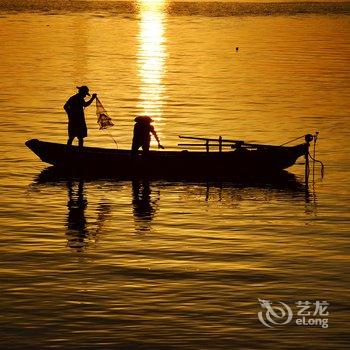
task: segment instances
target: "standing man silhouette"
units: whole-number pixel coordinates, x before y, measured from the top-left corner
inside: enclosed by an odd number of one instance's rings
[[[77,87],[78,93],[70,97],[66,103],[65,102],[64,108],[68,116],[68,138],[67,145],[71,146],[74,139],[76,136],[78,139],[78,143],[79,147],[83,147],[84,139],[87,135],[87,128],[85,119],[84,108],[90,105],[94,101],[98,94],[93,94],[89,101],[85,101],[85,96],[90,96],[89,92],[89,88],[86,86],[80,86],[82,87]]]

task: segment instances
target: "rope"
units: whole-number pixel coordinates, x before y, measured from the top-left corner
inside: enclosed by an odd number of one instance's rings
[[[283,146],[295,141],[301,139],[305,137],[305,135],[303,135],[301,136],[296,138],[280,145],[281,146]]]
[[[323,179],[324,176],[324,169],[325,167],[323,162],[316,159],[309,153],[311,152],[308,152],[308,155],[313,162],[316,162],[321,164],[321,175]]]
[[[111,137],[117,148],[118,150],[118,146],[117,142],[112,135],[108,129],[106,129],[107,132],[110,137]]]

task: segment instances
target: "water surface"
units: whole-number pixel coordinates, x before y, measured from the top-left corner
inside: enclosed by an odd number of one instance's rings
[[[0,134],[2,145],[0,176],[0,252],[1,290],[0,347],[6,349],[40,348],[75,349],[227,349],[236,348],[259,349],[347,349],[349,222],[349,82],[350,32],[348,3],[253,3],[176,3],[148,2],[134,3],[107,1],[90,2],[42,1],[2,1],[0,5]],[[299,163],[289,170],[294,176],[289,181],[260,183],[222,182],[138,181],[111,179],[73,179],[53,174],[24,145],[24,141],[33,138],[66,143],[66,118],[62,106],[82,83],[98,94],[116,125],[111,131],[120,148],[130,148],[134,116],[147,113],[153,116],[163,144],[169,149],[177,149],[178,135],[224,137],[277,145],[310,132],[320,131],[316,156],[326,163],[325,178],[316,168],[314,181],[306,188],[303,180],[304,166]],[[328,328],[287,325],[270,330],[260,323],[258,298],[286,302],[326,300],[330,303]],[[108,134],[98,130],[92,105],[86,111],[89,134],[86,145],[115,148]]]

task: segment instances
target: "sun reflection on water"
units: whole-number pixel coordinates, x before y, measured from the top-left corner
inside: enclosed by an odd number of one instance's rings
[[[163,79],[165,68],[166,54],[166,41],[164,33],[165,17],[165,11],[166,1],[162,0],[141,0],[139,4],[141,17],[140,26],[138,60],[138,68],[140,80],[140,85],[139,108],[143,114],[151,116],[155,120],[156,124],[162,119],[164,99],[164,90]],[[156,130],[161,134],[161,129],[159,123]]]

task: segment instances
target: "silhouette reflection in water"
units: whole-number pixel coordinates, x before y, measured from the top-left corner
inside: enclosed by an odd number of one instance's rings
[[[68,195],[68,200],[67,205],[68,209],[67,222],[67,232],[68,246],[76,249],[79,251],[84,249],[86,245],[85,239],[88,236],[87,223],[85,216],[85,211],[87,207],[88,202],[84,196],[84,180],[79,180],[77,187],[72,180],[67,181]]]
[[[135,228],[136,232],[141,233],[145,233],[151,231],[151,223],[157,210],[157,203],[159,200],[159,191],[156,192],[155,198],[152,198],[152,192],[150,184],[148,180],[132,180],[132,201],[134,218],[135,224]]]
[[[134,230],[138,233],[142,234],[150,232],[153,228],[154,218],[160,207],[160,192],[162,192],[162,197],[167,198],[169,185],[173,192],[179,193],[179,200],[188,203],[195,201],[206,201],[210,205],[218,203],[232,207],[239,207],[242,201],[264,201],[277,200],[283,203],[292,203],[304,202],[306,215],[317,215],[317,204],[316,187],[311,188],[292,174],[284,173],[277,177],[262,180],[240,181],[187,181],[183,180],[171,181],[156,179],[113,179],[104,180],[104,184],[115,190],[123,190],[127,182],[127,190],[131,192],[131,201],[134,223]],[[95,243],[100,235],[105,231],[104,224],[110,215],[113,207],[108,199],[111,195],[115,200],[115,195],[103,189],[96,190],[99,179],[72,176],[52,167],[41,172],[30,187],[31,191],[36,191],[38,185],[47,188],[62,184],[68,189],[67,216],[66,223],[68,246],[81,252],[90,244]],[[87,183],[92,187],[94,195],[90,200],[96,205],[96,216],[88,222],[86,213],[88,204],[84,187]],[[96,204],[96,196],[101,193],[103,197]],[[121,193],[124,198],[129,194]]]
[[[96,243],[101,232],[103,232],[103,227],[106,220],[111,211],[110,205],[105,200],[101,200],[97,208],[97,212],[96,227],[92,227],[88,229],[88,221],[87,223],[85,212],[87,208],[88,202],[84,194],[84,180],[79,180],[77,185],[72,179],[67,182],[68,194],[68,200],[67,205],[68,209],[67,220],[67,243],[70,248],[74,248],[78,251],[83,251],[91,242]]]

